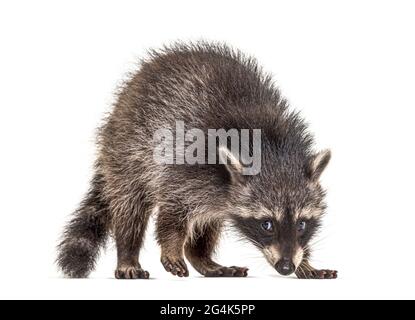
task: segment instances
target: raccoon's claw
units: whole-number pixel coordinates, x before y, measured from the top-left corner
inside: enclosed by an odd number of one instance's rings
[[[300,279],[336,279],[337,277],[337,271],[333,270],[301,270],[296,273],[297,277]]]
[[[320,271],[324,277],[324,279],[336,279],[337,277],[337,271],[333,270],[320,270]]]
[[[246,277],[248,274],[248,268],[232,266],[233,267],[220,267],[216,269],[207,271],[204,275],[206,277]]]
[[[149,273],[146,271],[140,268],[132,266],[128,267],[122,267],[118,268],[115,272],[115,275],[116,279],[149,279]]]
[[[169,272],[180,277],[187,277],[189,276],[189,272],[186,264],[183,258],[173,259],[175,258],[165,257],[161,257],[161,262],[167,272]]]

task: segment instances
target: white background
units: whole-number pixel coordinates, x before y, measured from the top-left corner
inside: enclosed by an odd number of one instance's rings
[[[414,143],[415,77],[415,8],[412,1],[208,1],[38,1],[2,1],[0,7],[0,298],[193,298],[262,299],[307,298],[414,298],[414,255],[415,211],[413,206],[415,169]],[[323,177],[323,184],[328,190],[329,211],[314,254],[316,267],[339,269],[340,279],[333,281],[303,281],[278,276],[254,249],[236,242],[229,236],[225,237],[218,259],[225,264],[242,264],[250,267],[250,277],[246,279],[204,279],[192,270],[190,278],[178,280],[164,271],[159,261],[159,252],[150,228],[141,262],[153,278],[148,281],[112,281],[116,261],[113,242],[109,244],[90,280],[62,279],[54,264],[57,240],[65,222],[87,190],[95,154],[94,143],[95,130],[104,114],[110,109],[116,87],[147,49],[178,40],[201,39],[225,41],[256,57],[266,70],[273,73],[283,93],[290,101],[293,108],[302,111],[316,137],[318,148],[332,148],[333,159]]]

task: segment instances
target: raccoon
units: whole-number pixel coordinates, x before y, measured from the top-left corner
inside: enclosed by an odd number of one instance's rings
[[[289,110],[289,106],[268,74],[264,73],[255,60],[224,44],[205,42],[189,43],[180,43],[149,52],[149,58],[142,61],[139,70],[130,76],[119,91],[115,106],[98,133],[98,155],[90,190],[66,227],[59,245],[57,263],[67,277],[86,278],[94,268],[101,249],[110,235],[115,239],[118,261],[115,273],[116,279],[148,279],[150,274],[139,264],[139,255],[150,216],[155,215],[157,241],[161,248],[161,262],[165,270],[176,276],[187,277],[189,273],[185,259],[201,274],[207,277],[246,277],[248,271],[247,267],[223,266],[212,259],[223,228],[229,225],[244,239],[248,240],[263,253],[266,260],[283,276],[294,274],[299,278],[333,279],[337,277],[337,270],[317,270],[310,265],[310,241],[319,229],[321,220],[326,208],[325,193],[319,182],[319,178],[329,162],[331,155],[329,150],[313,152],[313,138],[299,114]],[[211,128],[261,130],[261,171],[251,175],[242,174],[245,164],[241,156],[232,152],[227,144],[217,144],[214,149],[220,162],[212,164],[201,163],[161,164],[154,160],[154,132],[164,128],[172,129],[179,119],[188,128],[198,128],[204,132]],[[252,143],[247,150],[252,154]]]

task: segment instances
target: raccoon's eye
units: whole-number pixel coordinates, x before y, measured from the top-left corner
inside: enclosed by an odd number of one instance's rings
[[[306,226],[307,225],[305,221],[300,221],[297,225],[297,230],[300,234],[301,233],[305,230]]]
[[[268,220],[267,220],[263,222],[262,223],[261,225],[264,230],[269,232],[273,230],[273,225],[272,221]]]

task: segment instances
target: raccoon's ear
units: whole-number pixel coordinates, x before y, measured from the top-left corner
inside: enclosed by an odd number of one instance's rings
[[[224,146],[220,146],[219,149],[219,163],[225,165],[227,169],[231,176],[233,182],[236,183],[241,183],[244,181],[242,171],[243,173],[243,165],[238,159],[228,148]]]
[[[312,181],[317,181],[328,164],[331,158],[331,151],[327,149],[322,151],[321,151],[314,155],[311,160],[309,164],[308,171],[309,176]]]

